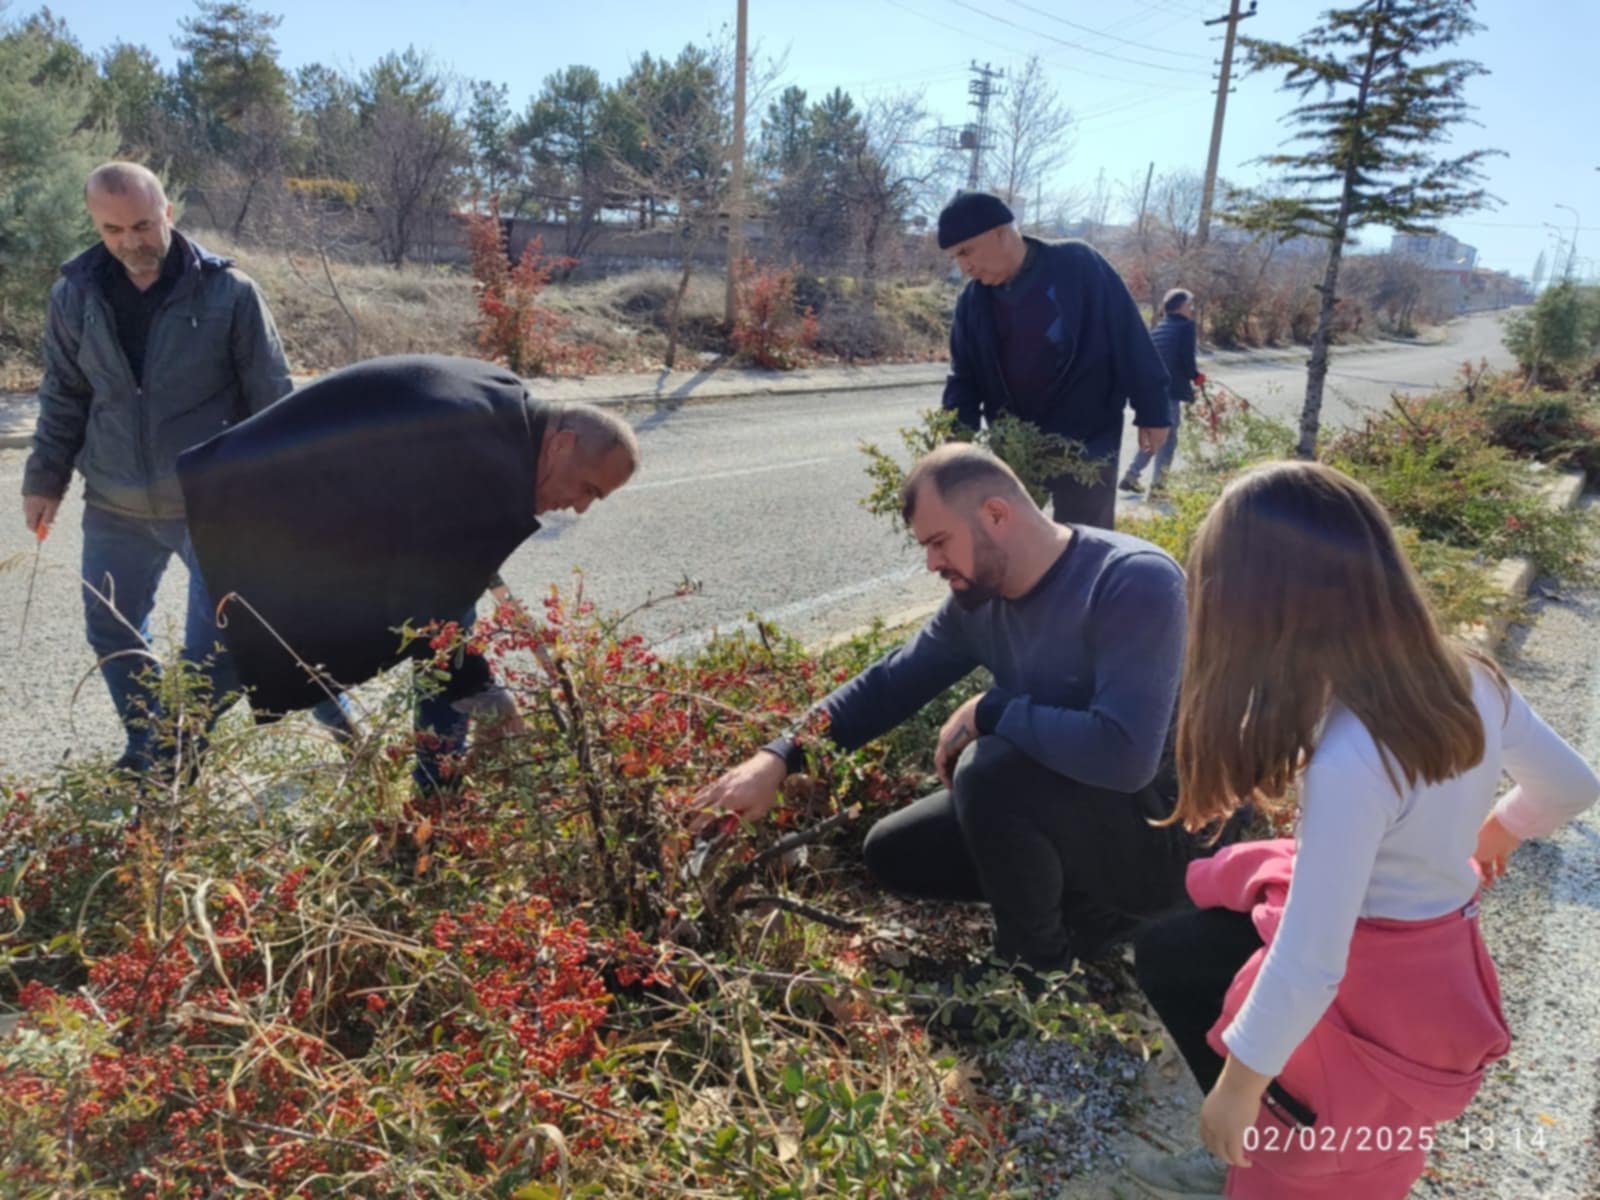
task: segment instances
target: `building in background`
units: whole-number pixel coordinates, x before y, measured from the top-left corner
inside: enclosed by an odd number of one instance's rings
[[[1443,232],[1431,235],[1394,234],[1389,248],[1391,253],[1418,261],[1429,267],[1471,271],[1476,265],[1477,249]]]

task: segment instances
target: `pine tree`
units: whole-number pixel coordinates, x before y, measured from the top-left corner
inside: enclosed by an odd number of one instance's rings
[[[43,318],[47,293],[60,263],[93,242],[93,230],[83,206],[83,185],[89,171],[116,151],[117,132],[99,127],[92,119],[99,83],[92,63],[60,23],[45,13],[13,25],[0,18],[0,332],[0,338],[32,341],[32,322]]]
[[[1486,70],[1474,61],[1435,56],[1481,27],[1472,17],[1473,0],[1366,0],[1329,12],[1294,45],[1242,38],[1251,70],[1286,70],[1283,90],[1297,93],[1301,101],[1287,116],[1303,149],[1263,157],[1260,162],[1284,171],[1285,195],[1238,197],[1225,219],[1254,232],[1320,238],[1329,244],[1318,322],[1313,338],[1297,453],[1308,458],[1315,454],[1342,255],[1355,232],[1365,226],[1384,226],[1406,233],[1433,234],[1440,219],[1492,203],[1480,186],[1480,160],[1496,151],[1481,150],[1446,158],[1431,151],[1467,118],[1466,83]]]

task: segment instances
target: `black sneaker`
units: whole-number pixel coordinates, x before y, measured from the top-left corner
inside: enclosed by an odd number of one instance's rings
[[[1137,478],[1130,474],[1123,477],[1119,483],[1119,489],[1134,494],[1139,494],[1143,492],[1144,488]]]

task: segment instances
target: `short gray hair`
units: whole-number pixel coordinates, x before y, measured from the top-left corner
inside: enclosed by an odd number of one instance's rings
[[[1193,293],[1183,288],[1173,288],[1166,293],[1162,301],[1162,309],[1165,314],[1173,314],[1185,304],[1193,300]]]
[[[125,195],[133,191],[148,190],[164,205],[168,203],[163,184],[157,175],[142,164],[124,161],[111,161],[98,166],[88,176],[85,185],[85,199],[94,191],[109,195]]]
[[[637,470],[640,459],[640,447],[634,430],[614,412],[590,404],[578,402],[554,402],[549,405],[550,413],[547,427],[551,432],[570,431],[574,433],[578,452],[589,463],[599,462],[614,451],[620,450],[626,454],[631,470]]]

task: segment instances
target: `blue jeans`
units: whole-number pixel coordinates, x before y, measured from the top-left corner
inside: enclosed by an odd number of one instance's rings
[[[1128,469],[1126,478],[1136,480],[1143,470],[1153,459],[1154,465],[1151,482],[1151,487],[1159,487],[1174,458],[1177,447],[1180,422],[1185,402],[1177,398],[1168,397],[1171,427],[1167,438],[1153,456],[1142,450],[1137,451]]]
[[[217,631],[212,602],[201,577],[183,519],[147,519],[125,516],[87,504],[84,510],[82,564],[87,637],[126,732],[125,759],[130,766],[148,767],[155,757],[149,718],[160,714],[155,690],[161,667],[149,648],[149,620],[160,581],[172,555],[177,554],[189,572],[186,620],[180,658],[202,670],[207,686],[201,697],[209,705],[212,723],[226,709],[222,699],[239,691],[238,675]],[[313,710],[319,722],[333,729],[348,728],[341,704],[329,699]]]

